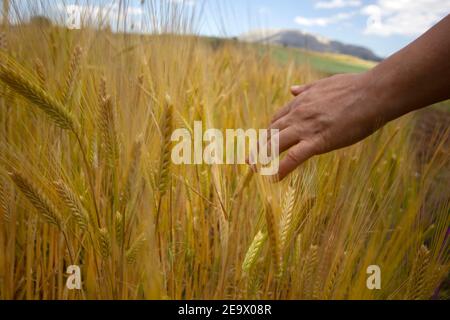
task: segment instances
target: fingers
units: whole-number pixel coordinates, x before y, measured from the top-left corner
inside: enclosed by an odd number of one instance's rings
[[[276,112],[273,117],[271,123],[275,122],[290,112],[290,111],[295,105],[298,101],[294,99],[287,104]],[[298,96],[307,90],[313,85],[311,84],[306,84],[308,85],[303,85],[299,86],[297,85],[290,88],[291,93],[295,96]]]
[[[278,133],[279,140],[278,147],[279,145],[279,150],[278,154],[280,154],[285,151],[299,142],[299,140],[300,140],[296,131],[293,127],[289,127]],[[270,139],[270,137],[268,137],[268,149],[270,150],[271,146]]]
[[[271,121],[271,123],[275,123],[275,122],[289,113],[291,109],[294,105],[295,100],[292,100],[287,104],[276,112],[273,117]]]
[[[269,131],[273,129],[278,129],[280,132],[289,127],[288,121],[287,117],[282,117],[270,125],[268,129]]]
[[[283,159],[280,163],[278,175],[275,180],[280,181],[282,180],[290,173],[301,164],[310,158],[314,156],[314,149],[313,144],[307,141],[303,140],[291,148]]]
[[[290,88],[290,90],[292,95],[297,96],[304,92],[305,91],[311,86],[309,85],[295,85]]]

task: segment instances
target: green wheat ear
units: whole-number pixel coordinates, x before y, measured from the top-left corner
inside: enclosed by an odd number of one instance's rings
[[[34,79],[26,69],[17,63],[13,58],[2,52],[0,52],[0,80],[2,81],[13,90],[46,113],[51,120],[62,129],[70,130],[74,131],[76,127],[74,118],[64,107],[61,102],[60,102],[49,94]]]

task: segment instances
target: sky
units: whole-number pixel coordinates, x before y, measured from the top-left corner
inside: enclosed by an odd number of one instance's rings
[[[230,34],[239,34],[252,29],[262,28],[269,29],[298,29],[347,43],[366,46],[371,49],[379,56],[386,57],[400,49],[415,39],[444,17],[450,13],[450,0],[299,0],[255,0],[241,1],[231,0],[229,5],[233,7],[230,16]],[[214,24],[209,23],[202,27],[202,32],[209,34],[218,34]]]
[[[150,1],[157,1],[159,8],[162,4],[177,5],[200,15],[195,27],[195,32],[203,35],[216,36],[236,36],[255,29],[296,29],[319,35],[331,39],[351,44],[361,45],[373,50],[379,56],[386,57],[405,46],[431,27],[445,16],[450,13],[450,0],[121,0],[128,3],[127,10],[128,21],[133,21],[138,24],[145,20],[149,20],[148,10]],[[105,0],[46,0],[55,10],[64,11],[68,21],[76,21],[83,11],[99,12],[106,6],[110,7],[109,12],[116,14],[119,10],[118,5],[119,1]]]

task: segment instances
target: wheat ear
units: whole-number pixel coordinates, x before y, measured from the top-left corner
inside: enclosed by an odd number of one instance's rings
[[[267,234],[266,234],[261,231],[259,231],[255,236],[249,248],[248,249],[246,254],[242,265],[242,269],[244,272],[248,274],[252,269],[255,264],[256,261],[267,238]]]
[[[126,253],[126,259],[128,264],[132,264],[136,262],[137,257],[140,251],[143,247],[146,241],[146,239],[144,235],[141,235],[136,239]]]
[[[10,194],[8,189],[7,188],[6,184],[4,184],[0,179],[0,214],[5,222],[10,222],[11,218],[10,212],[9,205]]]
[[[422,245],[419,249],[415,259],[412,271],[410,276],[406,295],[407,299],[414,300],[425,299],[429,298],[427,290],[428,286],[427,277],[427,270],[430,264],[430,252],[426,246]]]
[[[293,220],[293,216],[295,200],[295,195],[296,189],[290,184],[284,198],[282,209],[282,215],[280,227],[280,247],[282,251],[284,251],[291,239],[293,231],[293,224],[294,226]]]
[[[3,54],[0,54],[0,79],[17,93],[38,107],[47,114],[47,116],[57,124],[60,128],[64,129],[75,130],[75,121],[71,114],[67,111],[61,103],[50,95],[34,81],[28,77],[24,69],[10,58]]]
[[[6,33],[3,31],[1,32],[0,33],[0,50],[7,51],[8,45]]]
[[[119,149],[115,122],[115,118],[112,101],[110,97],[106,97],[102,102],[100,106],[99,119],[99,125],[102,138],[106,148],[106,152],[108,163],[111,168],[115,167],[117,162],[119,153]]]
[[[110,255],[111,251],[111,240],[110,235],[107,229],[102,227],[99,231],[99,242],[100,252],[103,259],[107,259]]]
[[[141,158],[142,146],[142,139],[138,139],[133,145],[131,153],[131,161],[128,170],[125,182],[125,185],[121,195],[121,202],[124,206],[128,200],[130,196],[132,187],[136,180],[139,170],[139,166]]]
[[[121,244],[123,243],[124,231],[124,224],[123,217],[121,213],[117,211],[115,215],[115,233],[116,239],[119,244]]]
[[[333,292],[339,277],[339,273],[345,256],[343,253],[333,264],[330,270],[330,271],[325,287],[323,295],[324,299],[331,299],[333,294]]]
[[[56,208],[38,187],[37,187],[25,176],[18,172],[15,171],[9,174],[12,180],[19,189],[36,209],[43,219],[45,221],[50,224],[60,227],[62,226],[60,216],[57,212]]]
[[[71,57],[68,72],[66,79],[64,92],[62,97],[62,101],[65,103],[69,102],[69,101],[72,96],[75,85],[80,68],[80,62],[82,55],[83,52],[81,47],[77,46],[74,50]]]
[[[314,279],[314,273],[317,265],[318,259],[318,245],[311,245],[306,258],[304,268],[303,282],[304,294],[306,299],[310,299],[313,297]]]
[[[85,231],[88,229],[89,221],[89,217],[79,199],[69,187],[61,180],[54,182],[55,189],[60,197],[69,209],[73,216],[76,222],[80,229]]]
[[[161,197],[166,193],[168,187],[170,175],[170,165],[171,157],[170,159],[171,147],[171,137],[173,129],[173,106],[169,98],[167,97],[162,121],[161,130],[162,135],[161,152],[158,188]]]
[[[39,83],[43,89],[44,88],[46,87],[47,78],[46,74],[47,74],[45,67],[41,60],[38,58],[36,58],[35,61],[35,71],[38,81],[39,79]]]

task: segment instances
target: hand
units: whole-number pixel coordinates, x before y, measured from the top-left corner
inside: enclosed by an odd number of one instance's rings
[[[349,74],[333,76],[305,86],[293,86],[291,91],[295,98],[275,114],[269,129],[279,129],[279,154],[290,149],[280,164],[277,180],[281,180],[298,166],[311,157],[354,144],[368,136],[385,123],[385,119],[379,118],[381,104],[370,88],[371,76],[368,72],[363,74]]]

